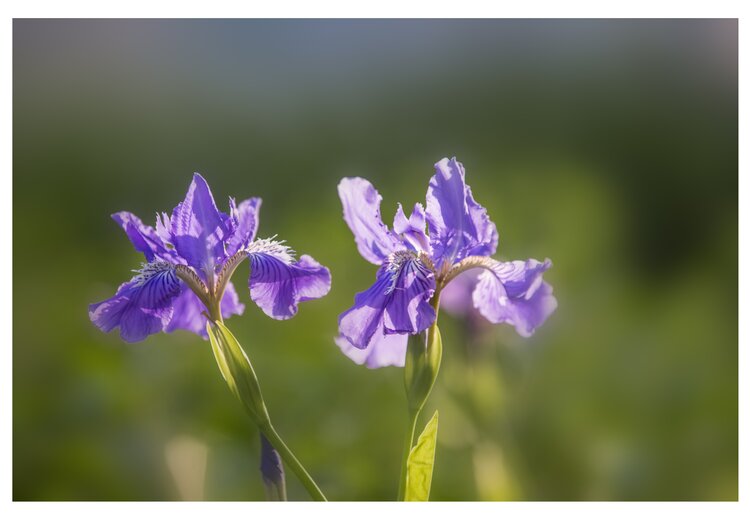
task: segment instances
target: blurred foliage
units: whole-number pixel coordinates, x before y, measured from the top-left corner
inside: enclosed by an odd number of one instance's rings
[[[440,430],[431,498],[441,500],[721,500],[737,498],[737,171],[737,22],[720,20],[198,21],[15,20],[14,25],[13,456],[15,500],[148,500],[181,498],[164,453],[185,438],[205,451],[205,498],[219,500],[263,499],[257,432],[222,381],[207,342],[189,333],[161,334],[133,346],[98,331],[87,319],[87,304],[109,297],[141,260],[108,214],[127,209],[147,220],[181,200],[194,170],[204,174],[225,211],[227,196],[262,196],[260,235],[278,235],[331,268],[334,288],[325,299],[303,304],[293,321],[269,320],[242,292],[248,310],[228,323],[252,359],[276,427],[331,500],[381,500],[395,497],[406,412],[401,369],[368,370],[354,365],[335,347],[336,318],[373,279],[375,268],[360,258],[341,214],[335,187],[341,176],[363,175],[384,195],[383,216],[388,219],[398,203],[422,202],[434,161],[453,154],[463,162],[476,199],[488,209],[500,232],[499,258],[551,257],[555,267],[547,274],[561,307],[534,338],[522,339],[508,326],[490,326],[481,319],[440,316],[445,349],[441,373],[425,413],[440,409]],[[290,499],[308,499],[296,479],[288,474]],[[233,279],[241,292],[248,269],[242,267]]]

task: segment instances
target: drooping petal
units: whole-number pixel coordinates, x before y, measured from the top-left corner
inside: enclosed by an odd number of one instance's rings
[[[385,264],[377,271],[375,283],[368,289],[356,295],[354,305],[339,316],[339,333],[354,346],[360,349],[366,349],[376,334],[408,333],[415,334],[429,327],[435,321],[435,312],[429,302],[434,292],[435,285],[434,278],[410,251],[399,251],[390,257],[390,262]]]
[[[249,283],[251,299],[269,316],[276,319],[289,319],[297,313],[298,303],[322,297],[330,291],[331,279],[329,270],[309,256],[303,255],[296,263],[287,255],[268,249],[264,251],[252,251],[252,244],[248,257],[250,264],[250,274]]]
[[[208,339],[207,328],[207,318],[204,314],[206,308],[197,296],[183,284],[184,290],[173,302],[173,313],[170,321],[163,331],[169,333],[179,329],[189,331],[199,335],[205,339]],[[221,304],[222,317],[227,318],[233,315],[241,315],[244,310],[244,305],[240,301],[233,285],[230,281],[227,286]]]
[[[401,260],[395,253],[392,257],[390,270],[392,281],[389,291],[389,300],[385,308],[384,329],[386,333],[402,333],[415,334],[428,328],[436,320],[436,313],[429,301],[435,290],[435,283],[434,276],[430,270],[425,267],[419,259],[413,256],[406,256]]]
[[[138,251],[143,253],[148,261],[152,262],[158,257],[165,261],[176,262],[175,253],[167,248],[162,239],[154,228],[144,224],[135,214],[123,211],[112,215],[113,220],[117,222],[124,230],[134,246]]]
[[[380,205],[382,198],[369,181],[362,178],[343,178],[338,186],[338,191],[343,207],[344,219],[354,235],[359,252],[368,261],[375,264],[381,264],[386,257],[398,248],[399,244],[383,223],[380,214]]]
[[[474,304],[485,318],[494,323],[507,323],[513,325],[521,336],[528,337],[550,316],[557,306],[557,302],[552,293],[552,287],[543,280],[543,273],[552,266],[550,259],[543,262],[532,259],[525,261],[495,262],[490,270],[481,274],[473,294]]]
[[[367,349],[375,333],[383,333],[383,317],[385,313],[385,309],[389,296],[387,292],[391,282],[391,277],[383,266],[377,273],[375,283],[368,289],[355,295],[354,306],[339,315],[339,333],[354,346],[361,350]]]
[[[491,256],[497,248],[498,236],[495,225],[489,218],[485,209],[474,200],[469,186],[465,184],[465,172],[463,166],[454,158],[450,160],[445,158],[435,164],[436,174],[431,178],[428,190],[426,211],[430,240],[433,250],[433,258],[438,268],[445,262],[450,265],[468,256]]]
[[[400,203],[394,219],[393,231],[397,234],[402,236],[406,244],[416,251],[422,251],[431,254],[432,252],[428,238],[425,232],[426,227],[425,216],[423,207],[420,203],[416,203],[408,220]]]
[[[371,369],[389,366],[404,367],[407,348],[408,335],[404,334],[393,334],[385,335],[381,332],[377,332],[372,338],[368,346],[364,349],[360,349],[351,344],[344,336],[336,336],[335,341],[343,353],[353,361],[359,365],[363,364]]]
[[[255,197],[244,200],[237,205],[234,199],[230,197],[230,215],[235,224],[235,230],[231,237],[227,240],[227,256],[231,256],[243,248],[247,247],[255,238],[259,223],[259,212],[262,201],[260,198]]]
[[[233,284],[229,282],[226,287],[221,302],[222,317],[226,319],[234,315],[242,315],[246,306],[241,302]]]
[[[217,209],[209,186],[200,174],[195,173],[191,184],[183,202],[176,206],[170,219],[172,236],[176,250],[187,262],[193,268],[204,273],[214,269],[226,256],[224,243],[233,233],[233,226],[232,221],[228,216]]]
[[[168,333],[172,332],[178,329],[191,331],[207,339],[206,325],[207,319],[203,314],[206,308],[195,294],[183,283],[184,291],[174,300],[173,305],[174,312],[170,321],[164,330]]]
[[[151,335],[163,330],[168,324],[173,314],[173,302],[183,289],[172,265],[164,262],[156,262],[145,265],[138,275],[121,286],[113,297],[89,306],[89,315],[92,322],[105,332],[109,332],[119,326],[121,338],[128,342],[140,341]]]

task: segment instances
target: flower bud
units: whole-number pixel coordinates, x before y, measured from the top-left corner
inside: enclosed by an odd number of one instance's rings
[[[207,330],[214,355],[222,375],[230,389],[243,404],[246,410],[253,420],[260,428],[270,424],[269,416],[263,400],[257,377],[247,355],[229,329],[221,322],[209,322]]]
[[[436,379],[439,370],[442,354],[442,342],[439,328],[435,322],[424,334],[410,336],[408,341],[405,368],[405,384],[409,407],[413,413],[421,409],[430,393]]]
[[[264,435],[260,432],[261,448],[261,454],[260,469],[265,487],[268,500],[277,501],[286,501],[286,491],[284,470],[280,456],[276,450]]]

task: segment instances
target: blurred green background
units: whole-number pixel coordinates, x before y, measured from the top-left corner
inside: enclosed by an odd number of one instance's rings
[[[222,381],[207,342],[190,333],[160,334],[131,346],[89,323],[86,305],[110,296],[142,259],[108,215],[126,209],[152,223],[155,211],[169,211],[184,195],[194,171],[204,174],[224,211],[227,197],[262,196],[260,236],[276,234],[331,268],[334,288],[325,299],[303,304],[293,321],[268,319],[248,298],[245,266],[233,278],[247,311],[228,322],[255,363],[275,425],[332,500],[386,500],[395,497],[405,419],[402,369],[367,370],[348,361],[333,343],[338,316],[373,281],[374,268],[360,257],[342,217],[335,186],[342,176],[361,175],[371,180],[384,197],[383,216],[390,221],[398,203],[422,202],[434,162],[453,154],[464,163],[473,193],[499,227],[501,259],[551,258],[555,265],[545,278],[554,286],[560,309],[532,339],[519,338],[511,327],[440,315],[446,349],[440,378],[425,413],[441,410],[433,500],[729,500],[737,498],[737,236],[737,22],[733,20],[572,20],[274,21],[16,20],[14,24],[13,323],[13,471],[15,500],[159,500],[201,496],[213,500],[263,500],[257,433]],[[287,473],[291,498],[308,499],[295,477]]]

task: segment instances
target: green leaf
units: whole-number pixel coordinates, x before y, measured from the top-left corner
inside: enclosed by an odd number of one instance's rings
[[[408,456],[405,501],[428,501],[430,491],[433,472],[438,426],[438,411],[435,412],[419,437],[417,443],[410,452]]]
[[[264,403],[256,374],[246,354],[229,329],[221,322],[213,323],[209,322],[208,329],[209,338],[217,364],[228,386],[233,393],[243,404],[250,415],[258,425],[268,422],[268,414]]]

